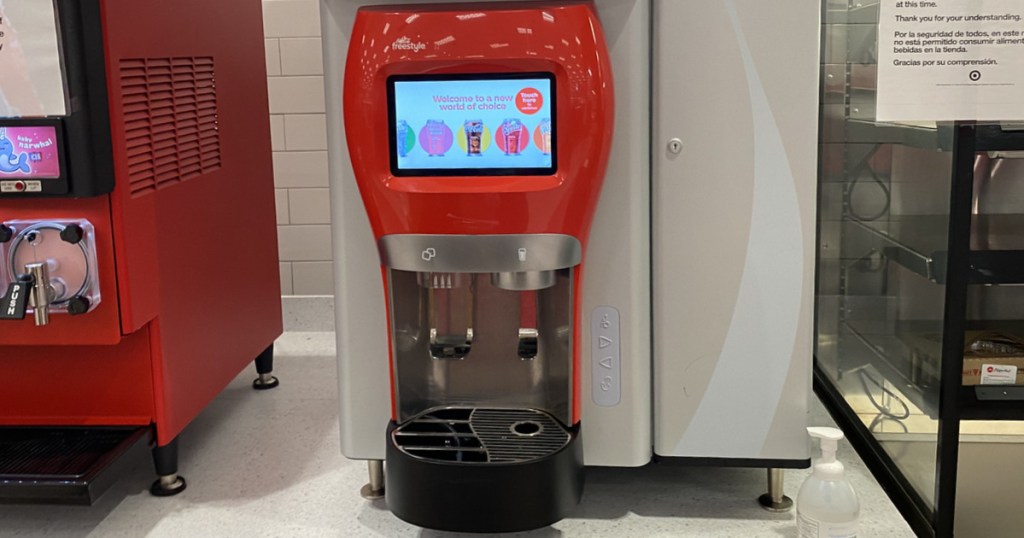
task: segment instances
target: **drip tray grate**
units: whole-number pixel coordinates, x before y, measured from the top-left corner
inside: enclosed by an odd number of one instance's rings
[[[572,440],[569,431],[547,412],[531,409],[469,408],[448,407],[431,409],[395,429],[392,434],[395,445],[408,454],[419,458],[450,462],[503,464],[528,462],[548,457],[565,447]]]
[[[93,428],[1,427],[0,432],[0,502],[50,502],[88,504],[95,500],[115,478],[106,473],[135,446],[145,447],[148,428],[127,427]]]

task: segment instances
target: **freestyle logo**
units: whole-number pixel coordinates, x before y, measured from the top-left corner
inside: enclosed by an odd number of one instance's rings
[[[414,42],[407,36],[397,38],[390,47],[394,50],[404,50],[418,52],[426,49],[426,44],[422,42]]]

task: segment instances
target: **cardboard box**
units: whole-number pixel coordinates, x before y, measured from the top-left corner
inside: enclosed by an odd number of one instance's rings
[[[966,331],[964,342],[964,357],[962,373],[962,385],[968,386],[982,384],[983,365],[1002,366],[1013,366],[1017,368],[1015,384],[1024,385],[1024,339],[1006,333],[994,331]],[[900,335],[912,359],[907,365],[914,370],[907,373],[908,379],[929,384],[938,382],[942,342],[941,333],[906,333]]]
[[[995,331],[968,331],[965,335],[964,364],[962,375],[962,385],[977,385],[982,384],[982,378],[987,366],[1012,366],[1017,368],[1015,384],[1024,385],[1024,340],[1015,336]]]

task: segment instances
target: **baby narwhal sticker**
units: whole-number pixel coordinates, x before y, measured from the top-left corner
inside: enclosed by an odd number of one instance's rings
[[[29,157],[29,153],[15,153],[15,147],[11,140],[7,137],[7,128],[0,128],[0,173],[5,174],[14,174],[20,172],[26,174],[31,174],[31,166],[28,161]]]

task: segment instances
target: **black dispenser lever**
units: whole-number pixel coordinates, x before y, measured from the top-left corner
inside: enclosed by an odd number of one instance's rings
[[[36,280],[30,275],[18,275],[15,281],[8,286],[7,292],[0,300],[0,319],[19,320],[24,319],[30,296]]]

